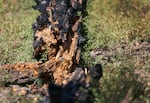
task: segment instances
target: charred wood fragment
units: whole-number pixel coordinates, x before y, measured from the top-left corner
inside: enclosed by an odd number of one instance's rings
[[[91,90],[93,86],[95,87],[98,83],[99,80],[102,76],[102,66],[100,64],[96,64],[95,66],[89,69],[85,68],[77,67],[70,77],[69,82],[63,86],[62,86],[52,83],[49,84],[48,89],[50,96],[44,98],[50,98],[46,100],[40,101],[40,103],[72,103],[92,103],[92,101],[90,101],[90,98],[89,93],[91,96]],[[97,74],[99,75],[94,75]]]
[[[17,63],[8,65],[0,66],[0,78],[2,79],[6,77],[4,76],[8,76],[7,77],[6,79],[4,79],[5,81],[4,80],[5,84],[3,85],[15,84],[24,85],[22,84],[26,85],[24,84],[29,84],[35,80],[37,77],[38,79],[38,68],[40,64],[41,63]],[[0,80],[2,81],[4,81],[2,80]],[[3,74],[4,73],[6,74]]]

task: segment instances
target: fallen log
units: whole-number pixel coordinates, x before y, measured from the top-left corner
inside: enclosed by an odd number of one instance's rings
[[[81,11],[82,7],[81,8],[83,0],[78,1],[72,0],[71,1],[65,0],[36,0],[34,1],[38,4],[35,6],[33,6],[33,8],[38,10],[42,13],[37,17],[37,22],[33,25],[34,35],[34,40],[33,44],[34,50],[33,56],[38,60],[40,60],[42,54],[46,53],[46,60],[48,60],[41,63],[19,63],[8,65],[1,66],[0,68],[9,72],[14,73],[9,77],[14,78],[9,81],[9,83],[19,82],[17,83],[19,83],[21,79],[22,78],[26,78],[28,74],[32,75],[32,77],[28,76],[28,80],[31,81],[36,78],[45,75],[44,77],[52,77],[54,82],[58,84],[63,84],[64,81],[68,80],[71,74],[79,63],[80,59],[80,54],[81,50],[79,46],[79,45],[85,41],[81,34],[81,23],[82,19],[81,15],[77,16],[77,12]],[[23,79],[22,80],[23,83]]]
[[[78,66],[80,63],[81,44],[85,42],[86,39],[82,36],[82,14],[86,0],[35,0],[36,5],[32,7],[42,13],[37,17],[36,23],[33,24],[34,35],[33,48],[34,48],[33,57],[39,61],[34,63],[18,63],[7,65],[0,66],[0,70],[5,71],[6,74],[9,74],[9,79],[7,79],[6,84],[27,84],[32,82],[37,78],[41,78],[46,81],[44,82],[49,84],[49,93],[52,97],[48,97],[52,103],[69,103],[70,99],[73,102],[77,101],[81,103],[81,102],[85,102],[88,96],[79,99],[81,91],[80,92],[81,86],[88,91],[82,94],[88,94],[89,88],[94,80],[99,80],[102,75],[102,69],[101,65],[97,65],[93,68],[89,70]],[[57,89],[61,91],[61,95],[57,96],[54,90],[54,96],[53,94],[53,90]],[[58,101],[53,98],[58,97],[60,98]],[[62,99],[63,96],[69,96],[69,99],[66,97]],[[42,59],[43,55],[45,55],[44,61]],[[68,95],[64,94],[68,93]]]
[[[42,14],[38,17],[36,25],[34,29],[35,30],[34,39],[34,57],[39,59],[44,51],[45,52],[47,53],[47,61],[40,66],[40,69],[49,70],[53,72],[51,76],[53,77],[55,83],[61,85],[62,85],[64,81],[68,80],[70,76],[72,71],[74,71],[77,64],[79,64],[80,58],[80,51],[79,45],[85,41],[85,39],[81,39],[81,37],[83,38],[81,34],[81,22],[82,18],[80,14],[79,17],[76,12],[81,11],[82,5],[83,0],[78,1],[72,0],[71,1],[65,0],[59,0],[61,1],[54,0],[48,1],[50,0],[45,1],[43,0],[39,5],[39,1],[36,6],[41,13]],[[44,10],[41,6],[43,3],[44,7],[47,3],[49,4]],[[48,19],[48,22],[44,22],[47,21]],[[43,27],[44,25],[44,28],[40,28]]]

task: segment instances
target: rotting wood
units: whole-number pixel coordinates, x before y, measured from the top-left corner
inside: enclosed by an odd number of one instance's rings
[[[86,0],[33,0],[37,3],[33,8],[40,11],[41,13],[37,18],[37,23],[33,24],[34,36],[33,49],[34,47],[33,57],[40,61],[39,62],[33,63],[18,63],[7,65],[0,66],[0,70],[5,70],[5,73],[9,73],[11,79],[7,80],[6,84],[27,84],[34,81],[37,78],[42,78],[45,82],[49,82],[49,93],[51,97],[48,97],[52,103],[72,103],[76,102],[83,103],[88,103],[88,94],[90,87],[93,83],[95,78],[97,80],[94,84],[98,83],[98,81],[102,75],[102,69],[101,65],[97,65],[93,68],[89,70],[78,66],[80,63],[81,44],[86,40],[82,35],[82,15],[83,10]],[[43,54],[47,55],[45,61],[41,61],[41,60]],[[45,103],[44,101],[40,103]],[[53,90],[58,89],[55,91]]]
[[[47,57],[47,61],[45,61],[41,63],[22,63],[8,64],[0,67],[0,69],[7,70],[7,71],[12,73],[14,75],[10,75],[12,79],[8,82],[12,83],[17,82],[26,82],[25,79],[21,79],[21,78],[25,78],[29,77],[27,81],[31,81],[36,78],[40,77],[44,75],[44,77],[52,77],[54,82],[57,84],[62,85],[64,81],[69,80],[69,78],[71,74],[79,63],[80,59],[80,54],[81,50],[79,46],[79,45],[85,41],[85,39],[83,39],[81,31],[82,19],[81,15],[78,15],[78,12],[81,12],[83,7],[82,6],[83,2],[86,2],[83,0],[69,0],[71,1],[65,0],[36,0],[34,1],[38,4],[35,6],[33,6],[33,8],[40,11],[41,13],[37,18],[37,22],[33,25],[34,35],[34,40],[33,44],[34,50],[33,56],[39,60],[40,60],[42,53],[46,53]]]
[[[8,78],[4,79],[6,83],[7,84],[21,84],[19,85],[32,82],[37,78],[38,78],[38,74],[39,74],[38,72],[38,68],[40,63],[15,63],[15,64],[0,66],[0,72],[1,70],[0,75],[1,73],[0,77],[2,80],[3,76],[7,75],[7,77]]]

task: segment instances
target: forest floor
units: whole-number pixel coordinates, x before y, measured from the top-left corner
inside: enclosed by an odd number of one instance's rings
[[[150,103],[150,38],[150,4],[149,0],[112,0],[114,1],[106,0],[88,0],[87,9],[87,15],[84,19],[84,35],[87,39],[87,41],[83,48],[82,57],[84,61],[83,65],[93,66],[91,65],[98,63],[102,64],[104,72],[103,78],[101,79],[99,84],[99,88],[93,88],[93,92],[95,97],[93,103]],[[34,23],[39,12],[32,9],[32,5],[35,4],[33,0],[1,0],[0,3],[0,65],[19,62],[33,62],[37,60],[32,59],[33,46],[32,48],[33,37],[32,24]],[[0,103],[33,103],[42,97],[37,94],[24,96],[24,90],[31,88],[27,85],[26,87],[20,87],[17,85],[13,85],[10,87],[3,87],[3,83],[0,81]],[[0,79],[7,79],[7,74]],[[37,82],[38,80],[34,81]]]

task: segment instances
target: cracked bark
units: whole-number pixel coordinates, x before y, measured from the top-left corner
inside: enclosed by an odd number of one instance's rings
[[[80,37],[82,37],[81,29],[82,17],[80,14],[78,17],[78,12],[82,12],[82,3],[86,1],[82,0],[69,0],[71,1],[63,0],[58,1],[54,0],[44,0],[41,2],[37,2],[37,5],[33,7],[41,12],[40,17],[38,17],[37,21],[34,26],[34,44],[33,42],[34,48],[34,52],[33,54],[35,58],[40,58],[40,56],[44,53],[46,53],[47,59],[48,60],[43,62],[27,63],[21,63],[9,64],[0,66],[0,70],[5,71],[6,74],[9,74],[9,78],[6,83],[15,84],[21,84],[28,83],[35,80],[36,78],[41,77],[45,78],[46,77],[52,78],[54,83],[57,84],[62,85],[67,82],[70,78],[72,72],[76,69],[76,65],[78,65],[80,60],[80,56],[81,50],[79,46],[79,45],[85,41],[85,39],[82,41]]]

